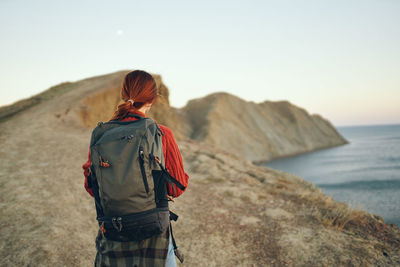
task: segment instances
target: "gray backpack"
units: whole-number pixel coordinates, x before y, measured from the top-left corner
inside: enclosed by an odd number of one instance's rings
[[[138,115],[129,114],[128,117],[137,117],[139,120],[129,121],[120,121],[100,122],[92,133],[90,145],[91,158],[92,164],[88,184],[92,188],[95,198],[95,202],[98,223],[102,234],[111,240],[122,241],[142,240],[164,232],[170,226],[170,219],[176,220],[177,216],[169,211],[166,187],[166,181],[175,189],[175,185],[182,190],[186,188],[165,170],[162,142],[162,131],[152,119],[142,117]]]

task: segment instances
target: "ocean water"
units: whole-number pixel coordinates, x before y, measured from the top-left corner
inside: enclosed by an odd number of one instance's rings
[[[273,160],[263,164],[269,167],[298,175],[320,187],[325,194],[332,196],[335,200],[347,202],[351,207],[358,208],[383,217],[387,223],[395,223],[400,229],[400,124],[394,125],[352,126],[337,127],[338,132],[350,142],[350,144],[316,151],[291,157]]]

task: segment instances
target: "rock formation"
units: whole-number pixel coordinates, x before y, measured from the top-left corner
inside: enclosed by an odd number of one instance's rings
[[[169,92],[167,87],[163,84],[159,75],[154,75],[161,95],[159,101],[151,111],[150,116],[160,123],[172,127],[178,140],[184,140],[193,139],[213,145],[251,161],[260,162],[279,157],[297,154],[348,143],[336,130],[329,121],[316,114],[309,115],[306,110],[296,106],[286,101],[267,101],[257,104],[253,102],[249,102],[227,93],[215,93],[202,98],[189,101],[186,106],[180,109],[173,108],[169,104]],[[95,88],[95,93],[89,95],[80,102],[81,116],[85,125],[94,127],[98,121],[108,120],[111,116],[120,99],[119,93],[123,76],[126,72],[113,73],[115,77],[101,88]]]
[[[187,134],[189,138],[209,143],[251,161],[266,161],[274,158],[308,152],[318,149],[340,145],[348,143],[327,120],[318,115],[309,115],[307,111],[292,104],[287,101],[266,101],[259,104],[248,102],[227,93],[215,93],[202,98],[189,101],[182,111],[190,130]]]

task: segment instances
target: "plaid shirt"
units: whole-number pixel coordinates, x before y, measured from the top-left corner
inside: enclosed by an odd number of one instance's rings
[[[96,240],[96,246],[97,252],[95,260],[95,267],[136,267],[165,267],[168,252],[169,242],[169,229],[167,231],[159,235],[151,237],[142,241],[121,242],[109,240],[102,236],[101,232],[99,230]]]

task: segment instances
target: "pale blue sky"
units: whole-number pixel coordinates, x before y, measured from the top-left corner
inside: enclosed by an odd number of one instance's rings
[[[259,102],[266,100],[287,100],[311,113],[318,113],[332,122],[335,126],[369,124],[400,123],[400,1],[395,0],[325,1],[172,1],[39,1],[0,0],[0,106],[35,94],[63,81],[72,81],[125,69],[141,69],[162,75],[165,83],[171,90],[171,104],[180,108],[188,100],[218,91],[226,91],[248,100]]]

